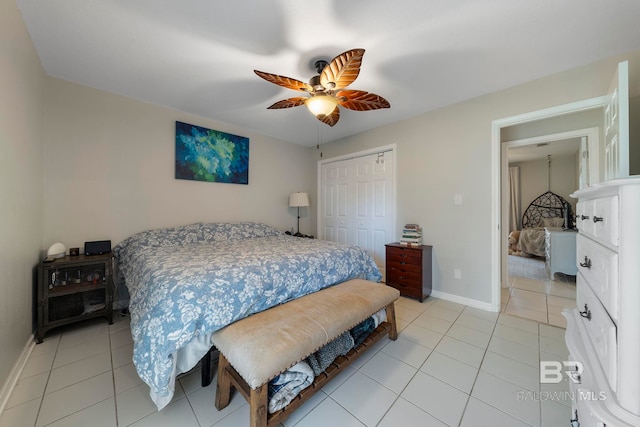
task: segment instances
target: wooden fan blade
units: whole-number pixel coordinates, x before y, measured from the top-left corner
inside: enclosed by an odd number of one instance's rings
[[[308,98],[306,97],[295,97],[279,101],[268,107],[268,109],[279,109],[295,107],[303,105]]]
[[[339,105],[340,105],[351,110],[360,111],[365,111],[386,108],[390,108],[390,105],[388,101],[382,97],[373,93],[359,90],[342,90],[335,94]]]
[[[312,92],[313,90],[311,86],[307,83],[291,78],[287,77],[264,72],[256,70],[254,71],[257,75],[265,80],[280,86],[290,89],[302,91],[307,92]]]
[[[316,116],[320,121],[332,127],[337,123],[340,117],[340,112],[338,107],[336,105],[336,107],[331,114],[327,115],[320,115]]]
[[[325,88],[330,90],[337,89],[341,89],[346,87],[354,81],[355,81],[359,74],[363,56],[365,51],[364,49],[352,49],[341,54],[334,58],[322,71],[320,75],[320,82]]]

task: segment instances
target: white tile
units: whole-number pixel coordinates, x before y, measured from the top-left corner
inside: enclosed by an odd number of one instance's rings
[[[20,380],[36,375],[50,371],[55,357],[55,352],[43,352],[43,353],[36,355],[31,354],[28,359],[20,375]]]
[[[381,351],[394,357],[418,369],[424,362],[432,351],[432,348],[425,347],[410,340],[405,339],[401,334],[396,341],[391,341],[381,349]]]
[[[538,323],[534,321],[524,319],[512,316],[507,314],[501,313],[498,319],[498,324],[504,325],[512,328],[521,330],[538,335]]]
[[[397,395],[385,387],[360,372],[357,372],[333,392],[330,396],[333,399],[357,418],[366,425],[376,425],[391,406],[396,399]]]
[[[450,322],[454,322],[460,314],[460,311],[452,310],[441,306],[437,306],[436,306],[435,302],[431,307],[428,308],[426,312],[433,316],[446,320]]]
[[[120,347],[111,349],[113,367],[116,368],[123,366],[127,364],[132,363],[133,359],[133,344],[129,344]]]
[[[540,336],[540,350],[546,352],[561,356],[563,356],[569,353],[566,344],[563,340],[558,340],[551,338],[547,336]]]
[[[378,425],[377,427],[419,426],[422,427],[446,427],[446,425],[403,398],[399,398],[393,405]]]
[[[82,343],[74,343],[73,347],[59,349],[54,360],[53,367],[56,368],[105,352],[110,352],[110,348],[108,335],[100,336],[96,339]]]
[[[402,331],[402,337],[410,340],[425,347],[432,348],[436,347],[443,335],[434,331],[418,326],[414,324],[411,324]]]
[[[58,351],[71,349],[75,347],[83,345],[90,341],[92,342],[102,340],[109,341],[108,334],[101,332],[103,320],[99,319],[92,319],[87,321],[68,326],[61,335]],[[98,324],[95,322],[101,322]]]
[[[116,419],[115,398],[109,398],[72,414],[53,423],[48,425],[47,427],[84,427],[88,426],[97,427],[112,427],[117,425]]]
[[[5,408],[0,414],[0,427],[34,426],[42,398],[37,398],[32,400],[31,400],[9,408]]]
[[[466,310],[458,318],[455,323],[461,325],[462,325],[489,335],[492,334],[497,320],[486,320],[471,314],[467,314]]]
[[[45,354],[55,353],[59,344],[60,340],[60,334],[55,334],[56,328],[45,337],[42,343],[36,344],[31,352],[30,357],[36,357],[41,356]]]
[[[115,391],[117,395],[125,391],[135,387],[143,383],[142,379],[138,375],[134,365],[130,363],[113,370],[113,374],[115,385]]]
[[[539,351],[533,351],[531,347],[510,341],[494,335],[491,340],[487,351],[495,353],[526,364],[535,368],[539,368]]]
[[[560,315],[555,315],[550,313],[548,314],[549,324],[551,325],[566,329],[567,325],[566,319],[564,316]]]
[[[565,329],[543,324],[539,325],[540,335],[541,336],[549,337],[559,341],[565,341],[565,335],[566,331]]]
[[[248,405],[244,405],[239,408],[222,419],[213,425],[216,427],[231,427],[248,426],[250,422],[250,413]],[[207,426],[210,424],[202,424],[203,426]]]
[[[282,422],[284,427],[291,427],[296,426],[298,422],[314,409],[321,404],[324,400],[330,398],[323,392],[317,392],[301,406],[298,408]]]
[[[149,387],[143,383],[122,393],[116,395],[118,425],[127,426],[157,411],[157,408],[151,399],[149,393]],[[210,399],[208,405],[214,408],[212,399]]]
[[[484,356],[485,351],[472,345],[447,336],[445,336],[434,350],[474,367],[479,367]]]
[[[411,298],[403,297],[402,296],[393,304],[397,307],[400,306],[405,307],[414,311],[422,312],[428,308],[433,302],[428,299],[421,303],[419,300]]]
[[[352,366],[349,366],[345,369],[322,388],[323,392],[329,395],[353,375],[358,371]]]
[[[504,412],[511,416],[531,425],[536,426],[540,426],[540,405],[538,400],[535,400],[535,396],[529,394],[520,387],[480,370],[471,395],[479,400]]]
[[[428,312],[423,313],[414,320],[413,324],[432,330],[441,334],[445,334],[451,326],[454,323],[432,315]]]
[[[397,394],[400,394],[404,388],[415,374],[417,372],[417,368],[411,366],[383,352],[379,352],[366,363],[359,371],[360,371]]]
[[[550,400],[541,400],[541,417],[542,419],[541,426],[566,425],[567,421],[573,418],[571,406],[567,406]]]
[[[402,306],[397,306],[396,308],[395,306],[395,311],[396,319],[400,319],[404,320],[408,322],[412,322],[416,318],[423,312],[419,311],[416,311],[406,307]]]
[[[546,323],[548,321],[547,310],[540,311],[519,306],[512,305],[511,300],[505,309],[505,313],[511,315],[520,317],[538,322]]]
[[[493,335],[495,336],[530,347],[535,350],[538,350],[539,346],[539,338],[537,333],[533,334],[520,329],[513,328],[502,324],[497,324]]]
[[[183,398],[173,401],[160,411],[157,411],[138,421],[132,424],[131,427],[169,427],[173,426],[188,427],[198,427],[200,426],[187,399],[183,397]]]
[[[441,381],[422,372],[418,372],[411,382],[408,385],[401,396],[418,407],[449,426],[457,426],[461,418],[469,396],[457,389]]]
[[[487,404],[473,397],[471,397],[466,408],[460,427],[494,427],[498,426],[503,427],[527,427],[530,426],[510,416],[494,407]],[[562,424],[552,424],[555,425],[564,425]]]
[[[116,332],[110,335],[111,344],[111,348],[114,349],[127,345],[132,345],[133,341],[131,334],[130,329],[127,328]]]
[[[478,369],[438,352],[433,352],[429,357],[425,363],[419,370],[446,383],[468,394],[470,393],[478,371]]]
[[[485,356],[484,360],[480,369],[502,379],[517,385],[522,388],[533,391],[539,391],[539,369],[492,352],[488,352]]]
[[[566,298],[573,299],[575,300],[576,296],[576,284],[557,282],[559,281],[555,281],[550,284],[548,290],[548,294],[554,296]]]
[[[446,335],[459,340],[483,349],[484,349],[488,346],[491,335],[481,332],[475,329],[470,328],[456,322],[449,330]]]
[[[466,306],[465,305],[446,300],[442,299],[439,299],[435,301],[434,300],[433,307],[437,307],[452,311],[459,313],[463,311]]]
[[[68,364],[52,370],[46,389],[47,394],[61,389],[68,386],[107,372],[111,373],[112,368],[111,363],[111,358],[109,353],[100,353],[100,354]]]
[[[44,393],[49,375],[49,371],[44,373],[32,376],[21,380],[17,382],[7,402],[5,407],[10,408],[25,403],[34,399],[42,397]]]
[[[565,376],[563,376],[563,380],[558,383],[540,383],[541,394],[544,392],[545,400],[549,400],[563,405],[571,408],[572,404],[569,382],[570,380]]]
[[[200,368],[196,368],[189,372],[182,375],[177,379],[181,384],[185,394],[189,394],[202,388],[201,373]],[[217,380],[216,373],[215,373],[211,384],[214,384]]]
[[[36,426],[42,426],[57,420],[109,398],[113,396],[113,381],[111,372],[107,372],[72,385],[44,396]]]
[[[324,399],[324,400],[296,424],[296,427],[325,427],[329,426],[352,427],[362,427],[366,426],[344,408],[330,398]],[[235,424],[239,425],[243,424]]]
[[[464,310],[462,314],[465,316],[471,316],[485,320],[491,322],[495,324],[500,313],[480,309],[478,308],[467,306]],[[501,288],[508,293],[509,292],[508,288]]]
[[[198,420],[202,426],[210,426],[221,420],[243,406],[247,406],[246,400],[238,393],[234,393],[228,406],[219,412],[215,406],[215,397],[216,383],[212,383],[207,387],[199,389],[187,395],[187,398]],[[147,397],[148,395],[148,387],[147,390]]]
[[[530,279],[521,277],[516,277],[513,282],[512,288],[517,289],[530,291],[545,294],[547,293],[548,281],[543,281],[534,279]]]

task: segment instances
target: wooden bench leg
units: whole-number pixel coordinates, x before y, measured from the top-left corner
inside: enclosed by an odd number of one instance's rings
[[[394,304],[393,302],[387,306],[386,309],[386,314],[387,322],[389,322],[391,326],[391,328],[389,332],[389,337],[390,339],[395,341],[396,340],[398,336],[396,320],[395,315],[395,311]]]
[[[220,352],[218,364],[218,374],[216,388],[216,392],[215,405],[218,410],[222,410],[230,403],[231,393],[231,381],[226,367],[229,367],[229,363],[225,356]]]
[[[252,389],[250,393],[250,427],[266,427],[268,419],[268,383],[262,385],[254,390]]]

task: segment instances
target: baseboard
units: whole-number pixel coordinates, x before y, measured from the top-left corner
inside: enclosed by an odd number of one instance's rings
[[[434,298],[438,298],[457,303],[469,306],[487,311],[494,312],[499,312],[501,307],[495,306],[490,303],[480,301],[456,295],[434,290],[432,290],[431,294]]]
[[[20,356],[14,365],[0,392],[0,417],[2,413],[27,362],[32,351],[35,345],[35,336],[32,334],[29,338],[22,351]]]

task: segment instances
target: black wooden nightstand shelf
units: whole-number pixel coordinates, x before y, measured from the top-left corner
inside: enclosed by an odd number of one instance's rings
[[[41,343],[46,332],[52,328],[96,317],[105,317],[111,325],[113,321],[113,299],[112,258],[111,253],[106,255],[78,256],[59,258],[52,262],[41,262],[38,271],[38,293],[37,308],[38,322],[36,336],[37,343]]]

